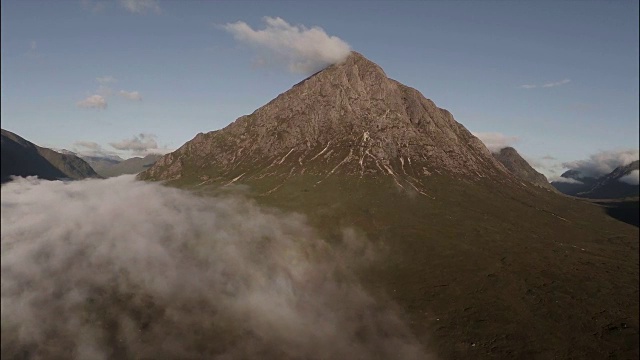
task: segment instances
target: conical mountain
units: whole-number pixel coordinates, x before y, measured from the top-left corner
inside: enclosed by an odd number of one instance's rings
[[[308,78],[249,115],[240,118],[222,130],[200,134],[138,176],[143,179],[160,180],[206,194],[239,190],[259,203],[304,214],[312,226],[331,244],[343,244],[354,236],[367,239],[378,255],[357,274],[369,292],[387,294],[403,311],[412,331],[439,359],[554,358],[636,358],[638,330],[637,284],[638,280],[638,228],[607,217],[600,207],[527,184],[509,172],[476,137],[416,90],[388,78],[379,66],[354,52],[342,63],[333,65]],[[242,187],[228,187],[232,182]]]
[[[556,191],[556,190],[549,182],[545,176],[537,171],[512,147],[505,147],[492,154],[498,161],[504,165],[507,170],[520,179],[528,182],[532,184],[549,190]]]
[[[234,179],[242,175],[244,179],[275,175],[311,174],[321,176],[337,174],[390,176],[400,185],[421,189],[420,178],[435,173],[447,173],[472,178],[490,177],[505,178],[506,171],[491,155],[482,142],[456,121],[449,112],[438,107],[416,90],[387,77],[381,68],[358,53],[353,52],[344,62],[331,66],[299,83],[250,115],[241,117],[224,129],[197,136],[175,152],[158,161],[156,165],[141,175],[143,179],[163,180],[172,179],[184,179],[196,174],[204,179],[215,178]]]

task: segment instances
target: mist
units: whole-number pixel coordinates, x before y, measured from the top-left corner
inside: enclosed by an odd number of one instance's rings
[[[580,172],[582,176],[599,177],[610,173],[618,167],[627,165],[640,158],[638,149],[628,149],[624,150],[601,151],[591,155],[586,159],[563,163],[562,166],[571,170],[575,170]]]
[[[351,49],[350,45],[338,37],[328,35],[321,27],[314,27],[308,28],[302,25],[292,25],[278,17],[263,17],[266,26],[264,30],[255,30],[246,23],[241,21],[226,24],[220,27],[232,34],[237,41],[247,44],[257,51],[259,55],[257,63],[261,65],[271,65],[286,64],[288,70],[294,73],[310,74],[320,70],[326,66],[344,61],[350,53]]]
[[[393,304],[367,293],[352,274],[359,261],[375,256],[367,241],[346,229],[342,244],[330,245],[319,237],[303,216],[260,207],[251,201],[237,196],[202,197],[183,191],[134,180],[133,175],[103,180],[66,182],[19,178],[1,188],[1,298],[1,358],[63,359],[125,359],[129,358],[182,359],[421,359],[428,358]]]

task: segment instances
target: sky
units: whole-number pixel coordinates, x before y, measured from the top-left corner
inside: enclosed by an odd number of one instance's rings
[[[114,1],[20,1],[2,0],[1,28],[1,127],[42,146],[91,154],[108,154],[128,157],[174,150],[200,132],[214,131],[257,109],[322,66],[340,57],[344,49],[355,50],[382,67],[388,76],[414,88],[454,115],[455,119],[483,140],[490,148],[512,145],[537,169],[552,179],[575,164],[612,165],[638,157],[639,137],[639,1],[361,1],[295,2],[118,0]]]

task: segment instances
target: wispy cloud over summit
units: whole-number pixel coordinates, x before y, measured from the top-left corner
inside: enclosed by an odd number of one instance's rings
[[[303,25],[292,25],[278,17],[265,17],[266,28],[262,30],[254,30],[246,23],[241,21],[226,24],[220,27],[232,34],[237,41],[248,44],[259,51],[259,59],[255,62],[262,65],[267,64],[287,64],[289,71],[296,73],[309,73],[319,70],[328,65],[342,61],[348,56],[351,50],[350,45],[338,37],[329,35],[320,27],[307,28]]]

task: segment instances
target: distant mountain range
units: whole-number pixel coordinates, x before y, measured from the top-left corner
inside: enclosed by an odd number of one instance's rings
[[[100,177],[92,168],[89,164],[77,156],[69,154],[63,154],[47,148],[40,147],[9,131],[1,129],[1,182],[4,183],[10,180],[10,176],[37,176],[40,178],[49,180],[64,179],[73,179],[96,178]]]
[[[124,160],[124,159],[117,157],[86,156],[78,155],[81,158],[91,165],[91,166],[100,176],[107,177],[112,177],[127,174],[137,174],[152,166],[163,155],[157,154],[151,154],[144,157],[135,157]]]
[[[621,180],[623,177],[631,175],[633,171],[638,171],[640,162],[637,160],[629,164],[614,169],[611,173],[598,177],[587,176],[576,170],[569,170],[562,174],[561,178],[567,180],[554,181],[550,183],[559,191],[565,194],[579,197],[595,199],[610,199],[630,197],[637,197],[640,193],[640,187],[636,184],[629,183]]]

